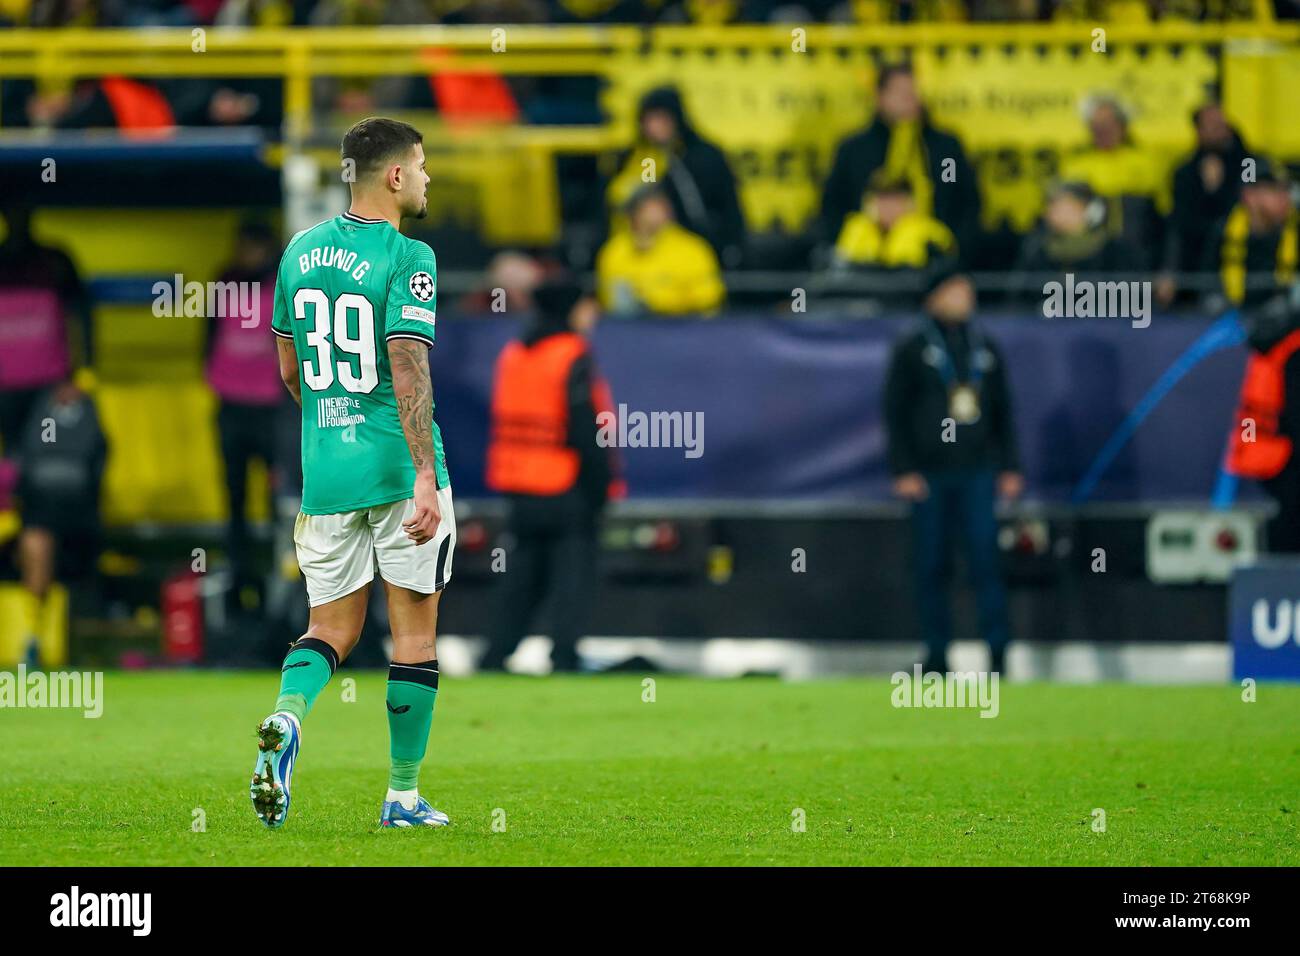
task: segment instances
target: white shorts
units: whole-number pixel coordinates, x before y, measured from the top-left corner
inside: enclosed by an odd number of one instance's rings
[[[457,531],[450,486],[436,492],[441,519],[433,538],[418,547],[407,536],[401,525],[414,513],[414,498],[356,511],[325,515],[298,514],[293,533],[298,563],[306,581],[310,607],[318,606],[350,594],[373,580],[376,569],[388,583],[424,594],[440,591],[450,579]]]

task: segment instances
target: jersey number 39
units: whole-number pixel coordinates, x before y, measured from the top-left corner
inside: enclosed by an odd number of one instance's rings
[[[377,386],[378,378],[373,306],[366,297],[357,293],[342,293],[335,300],[332,306],[326,293],[321,289],[301,288],[295,292],[293,303],[295,320],[307,321],[307,307],[311,305],[311,324],[305,335],[306,346],[315,350],[314,360],[305,358],[302,365],[303,380],[309,389],[319,392],[328,389],[337,380],[347,392],[369,393]],[[356,358],[332,362],[332,346]],[[349,310],[356,315],[357,336],[349,335]]]

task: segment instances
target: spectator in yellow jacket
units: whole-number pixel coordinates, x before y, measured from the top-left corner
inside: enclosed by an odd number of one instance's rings
[[[1170,188],[1164,177],[1165,172],[1154,153],[1135,143],[1131,138],[1127,113],[1117,100],[1106,97],[1097,97],[1089,105],[1087,116],[1090,145],[1062,159],[1061,180],[1086,182],[1097,194],[1104,196],[1146,196],[1164,212],[1170,204]]]
[[[1139,251],[1158,247],[1162,219],[1172,208],[1171,189],[1168,171],[1154,152],[1134,142],[1129,132],[1129,119],[1123,107],[1113,98],[1100,97],[1093,100],[1088,110],[1089,145],[1062,159],[1060,167],[1061,181],[1085,183],[1108,204],[1108,222],[1113,234],[1120,235]],[[1149,264],[1144,261],[1136,265],[1143,267]]]
[[[610,238],[597,254],[596,267],[599,297],[605,310],[612,315],[650,314],[671,316],[714,312],[725,299],[725,290],[717,257],[709,242],[675,223],[670,200],[658,186],[651,186],[634,194],[627,204],[627,227]]]
[[[890,180],[873,185],[868,191],[859,210],[847,216],[837,239],[824,288],[827,294],[866,297],[882,305],[919,305],[922,272],[936,262],[954,259],[958,252],[957,241],[951,229],[938,219],[918,208],[910,181]]]
[[[924,269],[934,258],[950,256],[956,253],[956,240],[951,230],[939,220],[917,209],[910,184],[905,180],[879,184],[869,191],[864,200],[862,209],[846,218],[835,245],[834,258],[836,265],[843,266]]]

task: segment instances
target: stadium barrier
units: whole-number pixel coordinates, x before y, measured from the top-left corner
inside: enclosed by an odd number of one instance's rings
[[[890,498],[880,395],[892,343],[910,319],[854,320],[835,315],[797,319],[731,314],[710,320],[606,321],[596,332],[593,349],[625,417],[639,417],[643,431],[620,436],[631,492],[635,498],[691,501],[800,499],[812,503],[887,502]],[[1064,505],[1132,408],[1208,327],[1208,320],[1158,318],[1138,335],[1122,320],[1028,320],[1007,314],[983,320],[985,328],[1004,353],[1012,384],[1024,467],[1032,497]],[[97,396],[112,450],[106,477],[105,510],[109,523],[212,524],[225,517],[213,398],[202,381],[104,383]],[[1103,502],[1206,502],[1214,486],[1244,362],[1243,348],[1209,354],[1164,397],[1097,478],[1089,498]],[[514,318],[444,319],[430,360],[453,485],[463,500],[490,495],[483,482],[491,372],[499,350],[519,328]]]
[[[622,450],[632,495],[649,498],[889,500],[890,490],[881,405],[885,370],[894,341],[910,320],[907,316],[855,321],[828,311],[815,317],[777,318],[732,313],[709,321],[652,320],[603,322],[595,334],[594,350],[617,403],[631,413],[680,412],[682,433],[694,414],[702,427],[697,458],[682,448],[629,447]],[[1064,503],[1113,433],[1158,379],[1210,327],[1209,319],[1156,319],[1139,332],[1122,320],[1069,319],[1025,321],[1025,313],[985,317],[981,325],[1003,352],[1013,392],[1023,464],[1032,496]],[[1236,348],[1209,354],[1157,405],[1096,483],[1093,497],[1102,501],[1206,501],[1215,485],[1246,353]],[[487,317],[448,325],[430,356],[453,482],[460,496],[484,495],[482,472],[491,367],[500,349],[518,327],[514,320]]]

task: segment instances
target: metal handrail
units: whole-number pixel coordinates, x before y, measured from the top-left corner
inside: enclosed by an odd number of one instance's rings
[[[935,24],[664,26],[415,25],[411,26],[267,28],[26,29],[0,31],[0,78],[31,77],[53,81],[118,73],[142,77],[281,77],[285,82],[286,135],[293,142],[305,137],[311,126],[311,80],[329,76],[416,75],[445,69],[488,70],[505,75],[603,74],[617,68],[620,57],[678,50],[754,53],[792,50],[796,39],[811,57],[880,48],[885,52],[953,46],[1089,46],[1096,28],[1106,30],[1107,45],[1265,43],[1300,43],[1300,22],[1252,21],[1213,23],[1168,22],[1099,24],[1094,22]],[[493,52],[493,40],[506,42],[504,52]]]

